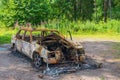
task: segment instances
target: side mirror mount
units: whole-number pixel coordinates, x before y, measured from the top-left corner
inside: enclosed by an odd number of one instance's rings
[[[72,36],[70,31],[67,31],[69,35],[71,40],[72,40]]]

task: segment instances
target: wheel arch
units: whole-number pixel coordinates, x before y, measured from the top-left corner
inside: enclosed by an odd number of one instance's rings
[[[35,51],[33,51],[32,58],[33,60],[33,55],[35,54],[39,54],[39,52]]]

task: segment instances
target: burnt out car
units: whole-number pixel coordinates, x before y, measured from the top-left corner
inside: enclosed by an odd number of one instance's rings
[[[57,30],[45,29],[26,28],[21,28],[17,33],[14,37],[13,35],[11,42],[12,42],[12,48],[15,53],[15,51],[19,51],[19,52],[24,54],[33,60],[33,63],[36,68],[39,68],[43,63],[52,64],[56,64],[60,63],[71,62],[80,63],[84,61],[85,56],[84,56],[85,54],[84,49],[80,43],[78,42],[74,42],[71,40],[67,39],[61,34]]]

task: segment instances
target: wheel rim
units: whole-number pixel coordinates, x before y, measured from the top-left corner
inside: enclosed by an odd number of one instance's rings
[[[39,54],[34,54],[33,57],[33,62],[35,67],[38,68],[42,65],[41,58]]]

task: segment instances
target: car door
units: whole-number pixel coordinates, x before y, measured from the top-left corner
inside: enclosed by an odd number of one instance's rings
[[[33,53],[34,51],[40,47],[38,46],[40,45],[36,44],[36,42],[32,42],[30,45],[30,54],[29,52],[31,59],[33,55]]]
[[[22,45],[22,52],[29,57],[31,56],[30,51],[31,53],[31,43],[30,38],[31,40],[30,36],[30,32],[28,31],[26,31],[23,36]]]
[[[22,52],[22,36],[24,32],[23,30],[19,30],[17,34],[16,33],[16,38],[15,43],[16,47],[19,52]]]

